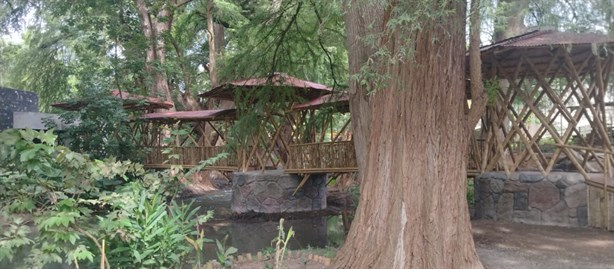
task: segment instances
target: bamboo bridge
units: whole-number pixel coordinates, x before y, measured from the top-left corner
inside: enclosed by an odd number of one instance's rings
[[[612,141],[612,102],[606,102],[608,90],[614,83],[611,79],[614,68],[614,39],[603,35],[568,33],[538,30],[485,46],[481,50],[483,76],[489,91],[489,104],[470,140],[467,156],[467,176],[499,171],[508,176],[514,173],[530,171],[546,176],[553,172],[569,171],[581,174],[595,202],[588,211],[596,212],[601,207],[602,218],[593,222],[605,223],[600,227],[614,228],[614,213],[604,201],[614,201],[614,181],[612,175],[614,152]],[[268,77],[236,81],[221,85],[201,95],[204,99],[234,101],[235,108],[195,111],[159,112],[152,111],[169,108],[169,104],[150,97],[143,97],[113,92],[115,96],[122,98],[127,109],[142,110],[148,112],[132,121],[134,141],[148,150],[144,163],[147,168],[166,168],[177,165],[187,168],[196,166],[206,159],[211,162],[203,168],[231,172],[282,170],[287,173],[306,175],[302,182],[312,174],[357,172],[358,168],[350,130],[349,99],[346,94],[323,85],[276,73]],[[56,104],[64,109],[76,109],[83,103]],[[472,97],[468,89],[466,95],[469,104]],[[226,158],[216,158],[224,153]]]

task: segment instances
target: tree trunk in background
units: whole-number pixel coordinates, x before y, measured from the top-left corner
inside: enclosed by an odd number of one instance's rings
[[[160,97],[167,101],[172,101],[172,97],[165,72],[161,70],[157,70],[154,65],[158,64],[163,67],[166,58],[165,43],[163,36],[170,28],[172,23],[172,11],[170,11],[169,2],[165,3],[156,14],[152,14],[150,9],[143,0],[134,0],[139,16],[143,33],[147,40],[147,47],[145,63],[145,71],[153,79],[150,91],[152,95]]]
[[[210,79],[211,87],[213,88],[218,85],[216,67],[216,58],[215,56],[217,51],[216,48],[216,42],[213,18],[213,14],[214,0],[209,0],[207,7],[207,27],[209,50],[209,60],[208,67]]]
[[[484,85],[482,79],[482,65],[480,47],[480,30],[481,26],[480,9],[480,1],[471,1],[470,24],[470,40],[469,57],[470,71],[471,93],[471,106],[468,113],[468,126],[467,130],[470,139],[473,139],[475,127],[486,110],[486,108],[488,97],[484,89]]]
[[[526,31],[526,27],[524,21],[526,15],[528,11],[529,0],[500,0],[497,7],[502,14],[499,18],[495,18],[495,23],[494,42],[497,42],[507,38],[522,34]]]
[[[349,7],[351,12],[346,16],[360,16],[346,19],[350,58],[360,55],[352,44],[357,38],[358,29],[371,33],[386,33],[381,41],[393,54],[401,47],[409,45],[408,38],[416,43],[411,45],[415,50],[412,59],[389,64],[373,59],[381,68],[379,73],[390,77],[388,88],[376,91],[372,97],[370,109],[366,109],[368,102],[356,101],[356,95],[365,96],[364,89],[355,86],[350,105],[354,108],[352,115],[355,131],[362,132],[370,129],[361,185],[361,194],[357,214],[345,243],[335,259],[331,268],[482,268],[474,248],[466,198],[465,171],[468,138],[466,134],[467,119],[464,113],[465,91],[465,38],[464,31],[466,2],[437,0],[429,4],[431,8],[453,9],[455,13],[447,16],[445,21],[421,21],[422,29],[400,33],[398,29],[388,32],[379,26],[388,24],[380,23],[370,26],[367,14],[380,11],[354,3]],[[385,20],[390,13],[385,12],[383,16],[374,17],[379,20]],[[371,119],[366,124],[364,119],[363,115]],[[402,3],[408,9],[412,3]],[[359,104],[360,113],[354,114]]]
[[[215,49],[217,54],[219,55],[223,54],[225,46],[225,29],[224,25],[216,23],[214,23],[214,28],[213,26]]]

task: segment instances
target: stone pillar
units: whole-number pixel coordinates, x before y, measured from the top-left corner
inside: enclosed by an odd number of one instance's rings
[[[299,189],[295,195],[293,194],[303,177],[293,174],[287,174],[280,170],[268,170],[263,172],[259,171],[239,172],[233,173],[232,180],[233,184],[232,189],[231,209],[233,213],[246,213],[250,212],[261,213],[279,213],[308,211],[325,209],[326,205],[327,189],[326,191],[327,174],[311,174],[304,185]]]
[[[588,225],[587,200],[587,186],[582,175],[578,173],[552,172],[547,177],[538,172],[519,172],[513,173],[508,176],[503,172],[489,172],[476,177],[475,184],[475,215],[477,219],[484,219],[534,224],[539,224],[563,226],[583,227]]]

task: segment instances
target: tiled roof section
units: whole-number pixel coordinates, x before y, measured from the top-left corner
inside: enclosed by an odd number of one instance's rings
[[[174,106],[173,102],[166,101],[162,101],[161,99],[153,97],[150,97],[133,94],[128,93],[128,92],[116,90],[112,90],[111,92],[111,96],[118,97],[122,99],[123,100],[132,100],[139,101],[143,100],[152,105],[156,106],[160,108],[170,109]]]
[[[163,101],[157,98],[153,97],[149,97],[133,94],[123,91],[115,90],[110,91],[110,96],[119,98],[123,101],[123,105],[124,109],[131,110],[142,110],[165,109],[169,109],[174,106],[174,102]],[[75,100],[77,101],[60,102],[52,104],[51,106],[59,108],[66,110],[78,110],[88,104],[82,100]]]
[[[210,121],[230,119],[234,118],[236,110],[234,109],[221,109],[217,110],[209,110],[187,111],[178,111],[166,112],[150,113],[142,115],[140,119],[151,120],[173,120],[171,121],[180,120],[206,120]]]
[[[582,33],[560,32],[549,30],[538,30],[503,40],[481,48],[482,51],[486,51],[498,47],[531,47],[557,45],[573,45],[598,43],[614,43],[614,37],[610,37],[606,35],[594,33]]]
[[[328,104],[339,107],[343,108],[345,107],[349,108],[349,96],[344,93],[335,93],[334,95],[330,94],[324,95],[309,101],[309,102],[293,105],[292,108],[294,110],[315,109],[319,108],[324,105]]]
[[[202,94],[199,96],[206,98],[213,98],[229,100],[234,100],[235,90],[238,89],[251,89],[266,86],[275,86],[288,87],[294,89],[297,95],[310,100],[317,97],[330,93],[331,89],[324,85],[290,76],[283,73],[275,73],[269,77],[255,78],[235,81],[218,86],[209,91]]]

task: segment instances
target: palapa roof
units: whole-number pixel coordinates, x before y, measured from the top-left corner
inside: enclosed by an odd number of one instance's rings
[[[150,121],[175,121],[179,120],[186,121],[215,121],[230,120],[235,119],[236,115],[236,109],[220,109],[216,110],[209,110],[187,111],[175,111],[152,113],[144,114],[139,118]]]
[[[133,94],[123,91],[115,90],[110,91],[110,96],[119,98],[123,101],[123,105],[124,109],[131,110],[142,110],[165,109],[169,109],[174,106],[174,102],[163,101],[157,98],[153,97],[149,97]],[[52,104],[52,106],[66,110],[78,110],[87,105],[86,101],[82,100],[76,100],[78,101],[61,102]]]
[[[324,85],[290,76],[283,73],[274,73],[272,76],[259,78],[255,78],[235,81],[218,86],[207,92],[200,94],[201,97],[228,100],[234,100],[237,89],[245,89],[249,90],[259,88],[266,86],[274,86],[290,88],[294,90],[296,95],[308,100],[311,100],[315,98],[332,92],[330,88]]]
[[[497,76],[502,77],[509,76],[515,72],[519,72],[520,75],[527,72],[529,68],[526,63],[527,59],[531,61],[537,71],[544,76],[556,75],[557,65],[561,65],[565,62],[562,52],[567,51],[569,54],[574,65],[579,65],[591,55],[595,53],[606,53],[602,46],[614,47],[614,37],[610,37],[605,35],[594,33],[581,33],[559,32],[552,30],[536,30],[524,34],[500,41],[490,45],[485,46],[481,48],[482,67],[485,77]],[[524,66],[517,67],[524,62]],[[496,72],[492,71],[496,66]]]
[[[300,110],[313,109],[317,109],[323,106],[330,105],[336,107],[341,112],[349,112],[349,96],[345,93],[337,93],[333,94],[329,94],[318,97],[309,101],[309,102],[298,104],[292,106],[292,110]]]

